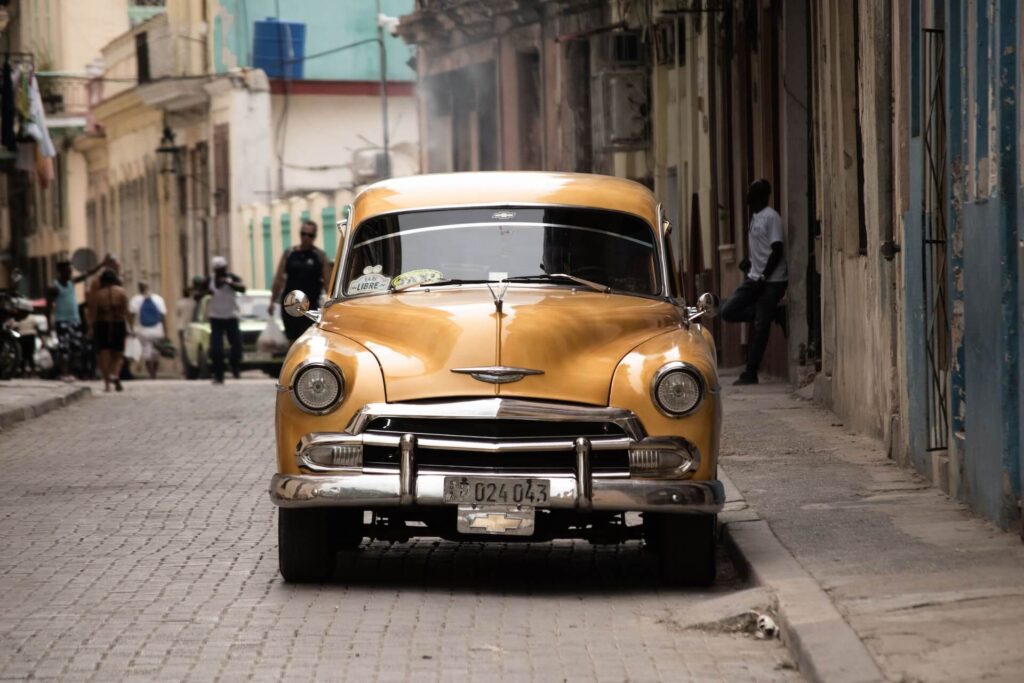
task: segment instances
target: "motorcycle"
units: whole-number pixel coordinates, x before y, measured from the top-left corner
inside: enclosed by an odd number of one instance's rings
[[[18,294],[15,288],[22,276],[16,268],[11,275],[11,287],[5,290],[0,290],[0,379],[8,379],[19,373],[22,365],[22,353],[19,333],[15,328],[15,323],[30,314],[33,310],[31,302]]]

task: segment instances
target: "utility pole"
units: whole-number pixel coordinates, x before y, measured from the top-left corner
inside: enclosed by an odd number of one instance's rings
[[[380,0],[376,0],[377,20],[377,29],[380,63],[380,89],[383,135],[383,165],[381,171],[382,178],[389,178],[391,174],[389,148],[388,99],[387,90],[387,70],[386,51],[384,39],[384,25]]]

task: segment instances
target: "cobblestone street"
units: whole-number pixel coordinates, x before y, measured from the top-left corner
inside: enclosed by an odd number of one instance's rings
[[[664,589],[644,581],[644,555],[637,544],[595,547],[583,542],[528,545],[457,544],[426,539],[409,544],[372,543],[349,560],[348,580],[320,586],[286,586],[277,574],[275,510],[265,494],[272,467],[272,383],[247,379],[222,387],[174,381],[130,383],[124,394],[99,395],[0,433],[0,530],[5,546],[0,564],[0,678],[240,680],[244,679],[421,680],[444,679],[625,680],[797,680],[782,643],[715,628],[685,628],[677,617],[744,587],[727,565],[716,588],[703,592]]]

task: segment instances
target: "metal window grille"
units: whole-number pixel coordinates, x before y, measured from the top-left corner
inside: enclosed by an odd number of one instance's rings
[[[948,308],[947,245],[947,225],[946,220],[947,190],[946,137],[944,73],[944,34],[942,30],[922,29],[922,82],[925,87],[923,101],[925,116],[923,142],[924,185],[922,204],[922,232],[924,312],[924,333],[926,364],[926,404],[927,450],[933,451],[946,449],[948,444],[948,394],[950,359],[950,338]]]

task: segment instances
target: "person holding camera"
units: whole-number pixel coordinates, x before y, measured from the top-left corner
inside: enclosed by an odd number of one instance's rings
[[[721,305],[719,315],[723,321],[736,323],[753,322],[753,334],[749,345],[745,370],[733,384],[738,385],[757,384],[759,367],[769,340],[772,321],[776,322],[785,329],[784,309],[778,306],[787,289],[788,275],[784,252],[785,235],[781,217],[769,204],[771,185],[765,178],[753,182],[748,191],[747,202],[752,212],[748,237],[748,258],[741,262],[740,267],[747,275],[730,298]]]
[[[223,384],[225,367],[224,339],[226,335],[230,348],[230,366],[235,379],[239,379],[242,356],[242,343],[239,325],[239,307],[236,295],[247,291],[240,276],[228,271],[228,262],[223,256],[217,256],[210,260],[214,272],[210,285],[211,297],[207,310],[211,332],[210,351],[213,361],[213,384]]]

